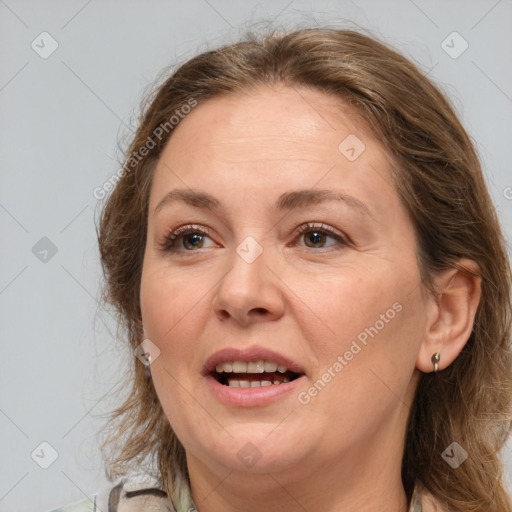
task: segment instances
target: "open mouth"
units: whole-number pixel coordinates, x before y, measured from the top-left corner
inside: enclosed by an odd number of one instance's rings
[[[220,384],[231,387],[237,387],[248,388],[278,385],[293,381],[302,375],[290,370],[287,367],[270,360],[259,360],[250,362],[238,361],[227,361],[217,364],[214,371],[210,373]]]

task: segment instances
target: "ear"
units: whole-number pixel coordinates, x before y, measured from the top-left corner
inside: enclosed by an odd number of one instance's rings
[[[435,279],[434,286],[436,293],[431,293],[426,306],[428,310],[428,318],[425,336],[420,348],[416,365],[417,370],[427,373],[431,372],[435,369],[431,358],[436,352],[440,352],[439,370],[446,368],[455,360],[467,342],[471,334],[477,309],[481,296],[481,283],[480,270],[477,263],[468,259],[461,259],[451,268],[440,272]]]

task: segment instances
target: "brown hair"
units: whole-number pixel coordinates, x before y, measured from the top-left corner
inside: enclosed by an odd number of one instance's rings
[[[461,257],[477,261],[482,275],[482,295],[471,336],[454,363],[436,374],[422,374],[410,414],[402,466],[402,480],[408,496],[417,480],[449,511],[501,512],[512,509],[503,481],[503,472],[499,454],[510,427],[511,381],[511,353],[509,349],[511,329],[510,268],[501,231],[472,142],[445,97],[413,63],[375,39],[354,31],[322,28],[256,36],[206,52],[187,61],[165,80],[145,103],[138,128],[126,155],[125,171],[103,209],[97,231],[106,284],[104,299],[116,308],[132,349],[141,343],[141,313],[139,291],[146,237],[147,209],[153,169],[172,131],[168,120],[191,99],[199,104],[217,95],[247,91],[262,85],[314,88],[336,96],[353,106],[364,118],[387,149],[395,165],[394,183],[412,218],[418,238],[420,266],[426,287],[437,271],[454,265]],[[144,366],[133,357],[133,374],[128,377],[131,391],[125,402],[112,413],[103,447],[112,451],[108,466],[109,477],[120,475],[143,461],[156,463],[163,486],[176,498],[176,479],[187,477],[184,450],[164,414],[151,381],[144,378]],[[470,454],[459,468],[452,470],[440,455],[455,440]],[[132,159],[150,139],[155,144],[144,158]],[[168,123],[164,137],[155,137],[155,130]]]

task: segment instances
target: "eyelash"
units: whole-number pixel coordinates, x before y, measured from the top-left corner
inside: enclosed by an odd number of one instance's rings
[[[306,224],[299,226],[296,231],[297,231],[299,235],[303,235],[306,233],[315,231],[323,233],[328,235],[336,240],[341,246],[345,246],[349,245],[348,240],[340,233],[327,225],[320,223],[306,223]]]
[[[204,227],[201,227],[197,225],[185,225],[178,228],[174,231],[165,236],[161,243],[161,249],[165,252],[178,252],[178,250],[173,246],[175,241],[184,236],[190,234],[196,234],[205,235],[211,238],[211,233],[209,229]],[[195,252],[193,251],[184,251],[187,252]]]
[[[197,252],[193,250],[187,250],[182,248],[178,249],[174,246],[175,242],[186,235],[193,234],[205,235],[212,238],[210,229],[199,225],[186,225],[178,228],[164,237],[160,244],[162,251],[167,253],[190,252]],[[306,224],[299,226],[296,231],[300,235],[315,231],[325,234],[333,238],[338,242],[340,246],[344,247],[349,245],[349,241],[337,231],[322,223],[306,223]],[[325,249],[321,247],[318,249]]]

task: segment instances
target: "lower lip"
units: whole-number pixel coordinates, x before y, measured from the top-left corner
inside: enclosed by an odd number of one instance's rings
[[[275,385],[243,388],[237,387],[232,387],[221,384],[211,375],[206,375],[205,378],[214,396],[221,402],[227,405],[241,407],[251,407],[265,405],[274,401],[294,391],[299,386],[303,376],[299,377],[292,381]]]

